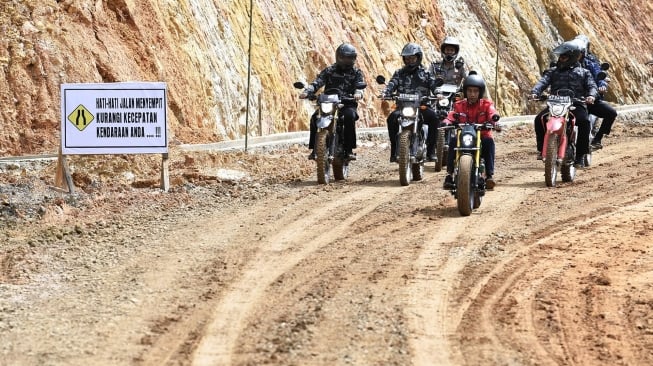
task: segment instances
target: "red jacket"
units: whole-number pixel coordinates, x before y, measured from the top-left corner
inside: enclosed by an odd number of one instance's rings
[[[492,121],[492,116],[498,115],[492,101],[485,99],[480,99],[478,103],[472,104],[468,103],[467,98],[454,103],[453,110],[449,112],[447,117],[442,121],[447,124],[451,124],[456,120],[454,116],[455,112],[460,114],[458,122],[463,123],[467,122],[476,123],[484,123],[489,122],[495,125],[495,121]],[[492,130],[481,130],[481,137],[492,137]]]

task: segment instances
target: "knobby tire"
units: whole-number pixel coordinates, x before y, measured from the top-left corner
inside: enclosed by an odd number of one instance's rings
[[[457,177],[456,181],[457,185],[456,189],[458,210],[462,216],[470,216],[473,209],[475,191],[473,175],[473,160],[471,155],[462,155],[459,160]]]

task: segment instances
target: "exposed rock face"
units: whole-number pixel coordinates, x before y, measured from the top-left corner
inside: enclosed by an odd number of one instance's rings
[[[373,80],[376,74],[390,75],[400,64],[399,51],[406,42],[415,41],[423,46],[428,62],[439,58],[439,44],[446,34],[457,37],[462,45],[461,53],[468,65],[486,77],[491,95],[504,115],[532,112],[536,106],[528,106],[523,98],[548,63],[550,50],[561,41],[582,33],[590,38],[592,51],[613,65],[611,89],[608,100],[614,103],[650,103],[653,99],[652,69],[644,64],[653,57],[650,20],[653,15],[653,3],[644,2],[633,5],[617,0],[573,3],[556,0],[504,2],[497,0],[487,2],[442,0],[386,1],[356,0],[335,3],[297,0],[254,0],[251,34],[251,70],[248,66],[250,18],[250,1],[198,0],[4,0],[0,5],[0,99],[0,156],[55,152],[60,144],[60,83],[140,81],[165,81],[168,87],[170,143],[203,143],[244,137],[246,130],[252,135],[304,130],[313,106],[299,99],[291,83],[296,80],[311,81],[320,69],[333,62],[335,47],[342,42],[351,42],[360,50],[358,61],[371,86],[361,109],[360,126],[377,126],[385,124],[385,116],[373,94],[378,90]],[[250,97],[248,117],[246,98],[249,87]]]

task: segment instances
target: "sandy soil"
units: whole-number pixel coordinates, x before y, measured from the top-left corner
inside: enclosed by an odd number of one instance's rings
[[[653,130],[650,116],[619,120],[603,149],[595,153],[592,167],[579,172],[575,181],[546,189],[542,162],[535,160],[533,131],[529,126],[514,126],[497,135],[497,186],[470,217],[460,217],[452,194],[441,189],[443,174],[428,170],[425,180],[400,187],[396,165],[388,163],[388,148],[383,137],[362,141],[348,181],[318,186],[304,146],[230,153],[172,153],[172,192],[158,191],[157,157],[70,158],[78,193],[72,197],[51,188],[55,162],[3,164],[0,187],[1,213],[0,254],[0,365],[604,365],[653,365],[653,197],[650,173],[653,167]]]

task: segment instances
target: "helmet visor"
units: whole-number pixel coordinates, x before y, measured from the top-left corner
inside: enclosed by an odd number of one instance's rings
[[[411,55],[409,56],[403,56],[403,60],[405,64],[409,65],[416,64],[418,61],[418,56],[416,55]]]
[[[339,56],[337,61],[338,65],[350,67],[353,66],[356,60],[356,55],[343,55]]]

